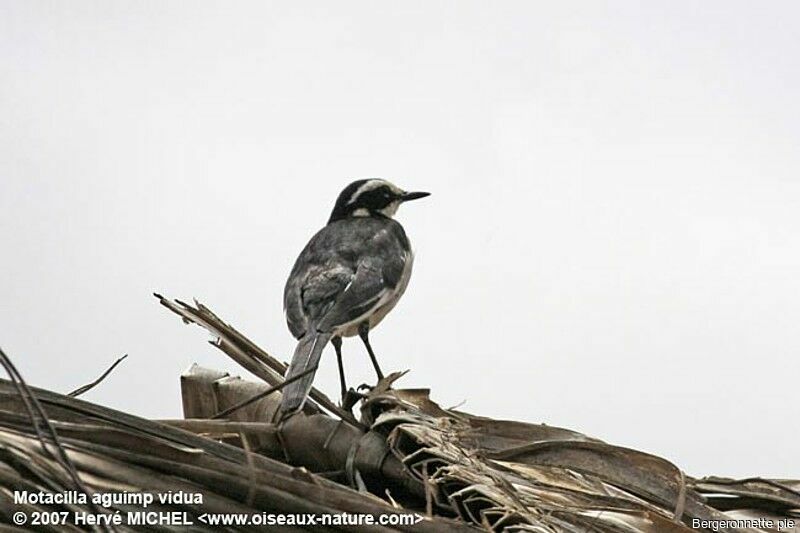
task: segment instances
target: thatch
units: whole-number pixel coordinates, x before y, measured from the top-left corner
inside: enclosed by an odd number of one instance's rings
[[[203,513],[417,513],[425,519],[412,526],[358,528],[364,530],[456,531],[461,530],[528,531],[672,532],[689,531],[696,521],[725,521],[740,518],[793,519],[800,523],[800,482],[787,480],[692,478],[664,459],[630,449],[614,446],[569,430],[543,425],[489,419],[460,411],[443,409],[431,400],[427,390],[392,388],[400,374],[389,376],[368,393],[356,418],[315,389],[303,412],[278,424],[277,416],[284,365],[199,304],[193,306],[160,298],[160,302],[186,320],[203,326],[216,337],[212,343],[264,382],[252,382],[193,365],[181,378],[185,420],[149,421],[46,390],[33,391],[84,488],[79,488],[42,424],[31,425],[31,403],[11,382],[0,381],[0,517],[8,523],[12,513],[21,509],[10,500],[13,490],[44,491],[85,490],[89,492],[187,491],[203,493],[204,505],[154,504],[154,508],[185,511],[194,519],[194,531],[206,530],[196,518]],[[69,510],[91,507],[74,504],[63,506]],[[721,527],[718,531],[741,531],[735,527]],[[131,505],[112,506],[125,512]],[[48,530],[65,531],[62,525]]]

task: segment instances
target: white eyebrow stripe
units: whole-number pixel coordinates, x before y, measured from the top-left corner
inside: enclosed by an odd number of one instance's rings
[[[380,179],[371,179],[362,185],[352,194],[347,203],[347,205],[354,203],[357,198],[362,194],[366,192],[388,184],[389,183],[385,181]]]

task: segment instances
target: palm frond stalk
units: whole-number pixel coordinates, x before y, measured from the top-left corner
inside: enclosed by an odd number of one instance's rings
[[[147,420],[50,391],[30,389],[53,431],[42,431],[42,420],[32,423],[31,399],[21,392],[17,381],[0,380],[0,519],[8,524],[14,511],[59,511],[51,506],[13,504],[14,490],[58,492],[76,489],[76,479],[86,492],[182,491],[203,494],[203,505],[154,503],[155,510],[181,510],[196,519],[200,513],[316,513],[417,514],[424,518],[416,525],[372,526],[369,531],[495,531],[652,533],[712,530],[710,523],[726,525],[716,531],[742,531],[737,520],[794,520],[795,526],[782,531],[800,531],[800,480],[692,478],[668,461],[646,453],[606,443],[571,430],[545,425],[491,419],[436,405],[425,389],[393,389],[400,374],[389,375],[363,398],[358,419],[315,388],[302,413],[280,422],[277,415],[286,365],[256,345],[197,301],[192,305],[158,296],[160,303],[187,321],[207,329],[216,339],[211,343],[262,381],[256,383],[193,364],[181,377],[184,420]],[[99,509],[106,513],[133,510],[129,504]],[[60,526],[41,526],[42,531],[80,531]],[[195,521],[195,531],[219,530]],[[90,507],[72,503],[61,506],[68,511]],[[75,473],[70,472],[60,452],[68,459]],[[346,526],[319,530],[349,530]],[[163,531],[182,530],[164,526]]]

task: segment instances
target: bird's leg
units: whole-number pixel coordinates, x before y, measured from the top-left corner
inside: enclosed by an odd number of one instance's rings
[[[335,335],[331,340],[336,352],[340,378],[341,394],[341,404],[344,409],[351,411],[353,407],[363,396],[363,395],[352,389],[348,389],[346,383],[344,372],[342,354],[341,350],[342,342],[341,337]]]
[[[339,372],[341,391],[341,396],[343,402],[347,392],[347,388],[345,379],[341,349],[342,345],[341,337],[337,336],[333,336],[331,340],[331,344],[333,345],[336,352]]]
[[[359,326],[358,331],[359,335],[366,347],[368,352],[377,375],[379,381],[383,379],[384,376],[379,366],[372,348],[369,342],[368,336],[369,328],[369,322],[364,320]]]

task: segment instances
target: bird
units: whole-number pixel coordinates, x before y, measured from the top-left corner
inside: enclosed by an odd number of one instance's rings
[[[311,238],[297,258],[284,288],[284,311],[288,328],[298,342],[286,373],[281,402],[281,417],[285,418],[301,410],[308,396],[324,348],[330,342],[334,347],[337,357],[343,406],[352,407],[346,383],[342,359],[342,338],[358,335],[366,348],[378,379],[384,378],[368,335],[395,306],[405,291],[410,278],[414,257],[409,240],[401,224],[393,218],[402,203],[430,196],[428,192],[408,192],[383,179],[361,179],[348,184],[338,196],[326,225]]]

